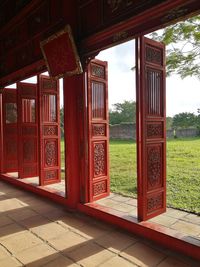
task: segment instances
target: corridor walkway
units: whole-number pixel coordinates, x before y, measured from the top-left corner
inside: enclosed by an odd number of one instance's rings
[[[150,242],[110,226],[86,216],[76,213],[71,213],[61,206],[53,203],[49,200],[41,198],[29,192],[23,191],[3,182],[0,182],[0,267],[31,266],[45,266],[60,267],[69,266],[73,267],[78,266],[84,266],[89,267],[95,266],[124,267],[135,266],[182,267],[190,266],[195,267],[200,266],[197,262],[180,254],[176,254],[171,251],[161,248]]]

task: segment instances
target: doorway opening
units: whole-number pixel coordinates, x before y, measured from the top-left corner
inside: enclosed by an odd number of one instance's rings
[[[26,186],[31,186],[44,191],[66,198],[65,174],[63,176],[65,158],[63,149],[65,145],[64,138],[61,138],[61,128],[64,129],[60,122],[60,98],[63,106],[63,80],[59,81],[61,85],[59,89],[59,83],[51,80],[47,72],[19,82],[16,84],[6,87],[3,91],[3,150],[4,155],[3,160],[3,167],[2,174],[8,179],[14,179],[18,182],[22,183]],[[61,159],[62,161],[62,169],[61,166]]]

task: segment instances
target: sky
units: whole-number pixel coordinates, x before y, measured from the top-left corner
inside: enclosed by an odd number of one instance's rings
[[[126,100],[136,100],[135,95],[135,71],[130,70],[135,64],[135,46],[134,41],[129,41],[129,42],[110,48],[99,53],[96,58],[104,61],[108,61],[108,69],[109,77],[108,75],[109,108],[112,108],[113,103],[120,103]],[[167,116],[173,116],[176,114],[183,112],[190,112],[197,113],[197,109],[200,108],[200,82],[197,78],[191,77],[183,79],[176,75],[172,75],[166,79],[166,104]]]
[[[135,64],[135,46],[134,41],[130,41],[123,44],[110,48],[99,53],[99,54],[96,58],[104,61],[108,61],[108,82],[109,104],[109,108],[112,108],[112,105],[116,103],[121,103],[125,100],[136,100],[135,89],[136,86],[135,81],[135,71],[130,70]],[[179,76],[173,75],[166,78],[166,107],[167,115],[172,117],[176,114],[183,112],[192,112],[197,114],[197,109],[200,108],[200,81],[196,78],[192,77],[186,78],[183,81]],[[60,83],[61,93],[60,100],[61,106],[63,106],[62,85],[62,79],[60,79]],[[32,82],[36,83],[37,81],[36,77],[25,80],[27,82]]]

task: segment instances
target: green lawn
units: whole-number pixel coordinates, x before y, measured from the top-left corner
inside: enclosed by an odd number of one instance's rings
[[[186,139],[173,139],[167,141],[167,206],[181,209],[200,214],[200,138],[188,138]],[[137,197],[136,151],[136,144],[132,141],[110,141],[110,165],[111,187],[111,191],[128,196]],[[62,159],[64,154],[63,149],[63,141],[61,145],[62,151]]]
[[[200,213],[200,144],[200,138],[188,138],[186,139],[178,139],[168,140],[167,145],[167,205],[171,207],[177,208],[197,213]],[[132,141],[110,141],[110,165],[111,187],[111,191],[114,192],[129,196],[137,197],[136,166],[136,144]]]

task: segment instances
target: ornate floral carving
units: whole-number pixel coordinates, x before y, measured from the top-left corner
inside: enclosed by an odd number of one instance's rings
[[[125,31],[121,31],[117,33],[113,36],[113,42],[116,42],[127,38],[128,37],[128,33]]]
[[[106,126],[103,124],[93,124],[92,127],[92,135],[95,136],[105,136],[106,134]]]
[[[106,192],[107,187],[106,185],[106,181],[100,181],[102,182],[95,183],[93,186],[93,195],[96,196]]]
[[[52,89],[50,90],[54,89],[52,90],[57,90],[57,83],[56,85],[57,82],[53,80],[43,78],[42,83],[43,83],[42,90],[47,90]]]
[[[58,178],[57,177],[57,170],[48,170],[50,171],[45,171],[45,180],[50,180]]]
[[[57,135],[58,134],[58,130],[57,126],[44,126],[43,131],[44,135],[47,136]]]
[[[159,146],[148,147],[148,186],[151,188],[156,186],[160,183],[161,175],[161,156],[162,158],[161,151],[161,147]]]
[[[155,137],[153,138],[157,137],[161,137],[163,136],[163,132],[162,123],[151,123],[153,124],[148,124],[147,127],[147,137],[150,138]]]
[[[162,65],[162,54],[160,50],[149,46],[146,46],[146,60],[149,62],[157,64]]]
[[[48,141],[45,146],[45,164],[48,166],[55,166],[57,163],[57,153],[56,142],[54,141]]]
[[[163,197],[162,193],[158,193],[160,194],[151,197],[147,199],[147,211],[150,212],[157,209],[162,208],[163,204]]]
[[[92,75],[97,77],[102,78],[104,79],[105,77],[105,70],[103,66],[99,66],[99,65],[92,64],[91,68],[92,74]]]
[[[105,145],[102,143],[95,143],[94,146],[94,175],[97,176],[104,175],[105,173]]]

